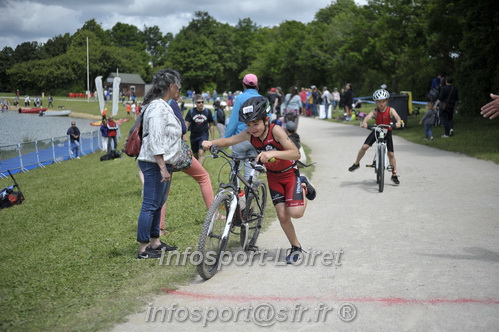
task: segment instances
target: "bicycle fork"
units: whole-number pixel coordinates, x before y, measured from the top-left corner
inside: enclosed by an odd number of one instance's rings
[[[230,204],[229,213],[227,216],[227,221],[223,232],[222,237],[223,238],[227,239],[233,222],[233,220],[238,202],[237,201],[236,194],[233,194],[232,197]]]

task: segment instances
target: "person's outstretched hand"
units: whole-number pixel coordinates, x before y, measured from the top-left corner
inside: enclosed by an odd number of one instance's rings
[[[490,96],[493,100],[482,107],[481,110],[480,114],[484,116],[485,117],[490,117],[490,119],[495,119],[493,118],[499,117],[499,95],[495,95],[491,93]]]

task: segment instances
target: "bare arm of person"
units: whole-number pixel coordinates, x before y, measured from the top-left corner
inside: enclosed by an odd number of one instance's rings
[[[374,110],[370,112],[364,119],[361,124],[361,128],[367,128],[368,125],[367,124],[369,120],[371,120],[374,115],[375,111],[376,110]]]
[[[268,151],[262,152],[257,156],[256,160],[264,163],[269,162],[270,159],[275,158],[286,160],[300,160],[300,153],[298,149],[288,136],[282,127],[278,126],[273,126],[273,135],[277,142],[281,144],[285,150],[283,151]]]
[[[236,135],[232,136],[228,138],[220,138],[215,140],[207,141],[203,141],[202,144],[203,149],[208,150],[209,150],[212,145],[216,145],[220,147],[226,147],[234,145],[238,143],[240,143],[246,140],[249,140],[251,135],[246,131],[242,131],[242,132]]]
[[[395,109],[390,107],[390,116],[395,118],[396,120],[396,128],[400,128],[401,126],[401,119],[399,115],[398,114]]]
[[[163,155],[155,155],[154,158],[160,169],[160,172],[162,177],[161,182],[165,182],[169,181],[171,176],[166,167],[166,166]]]

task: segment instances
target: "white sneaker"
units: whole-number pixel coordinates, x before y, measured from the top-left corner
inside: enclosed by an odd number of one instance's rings
[[[449,138],[450,136],[443,134],[445,135],[440,136],[443,138]]]
[[[453,131],[453,129],[450,129],[449,136],[453,136],[454,129]]]

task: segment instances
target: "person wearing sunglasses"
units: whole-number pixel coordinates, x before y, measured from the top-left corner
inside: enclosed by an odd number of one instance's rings
[[[212,114],[209,109],[205,108],[204,99],[202,95],[198,95],[196,99],[195,107],[192,108],[187,114],[185,118],[185,123],[187,127],[191,132],[190,137],[191,149],[195,157],[202,166],[204,159],[204,151],[201,144],[204,140],[208,140],[211,133],[211,138],[214,139],[214,122]]]

